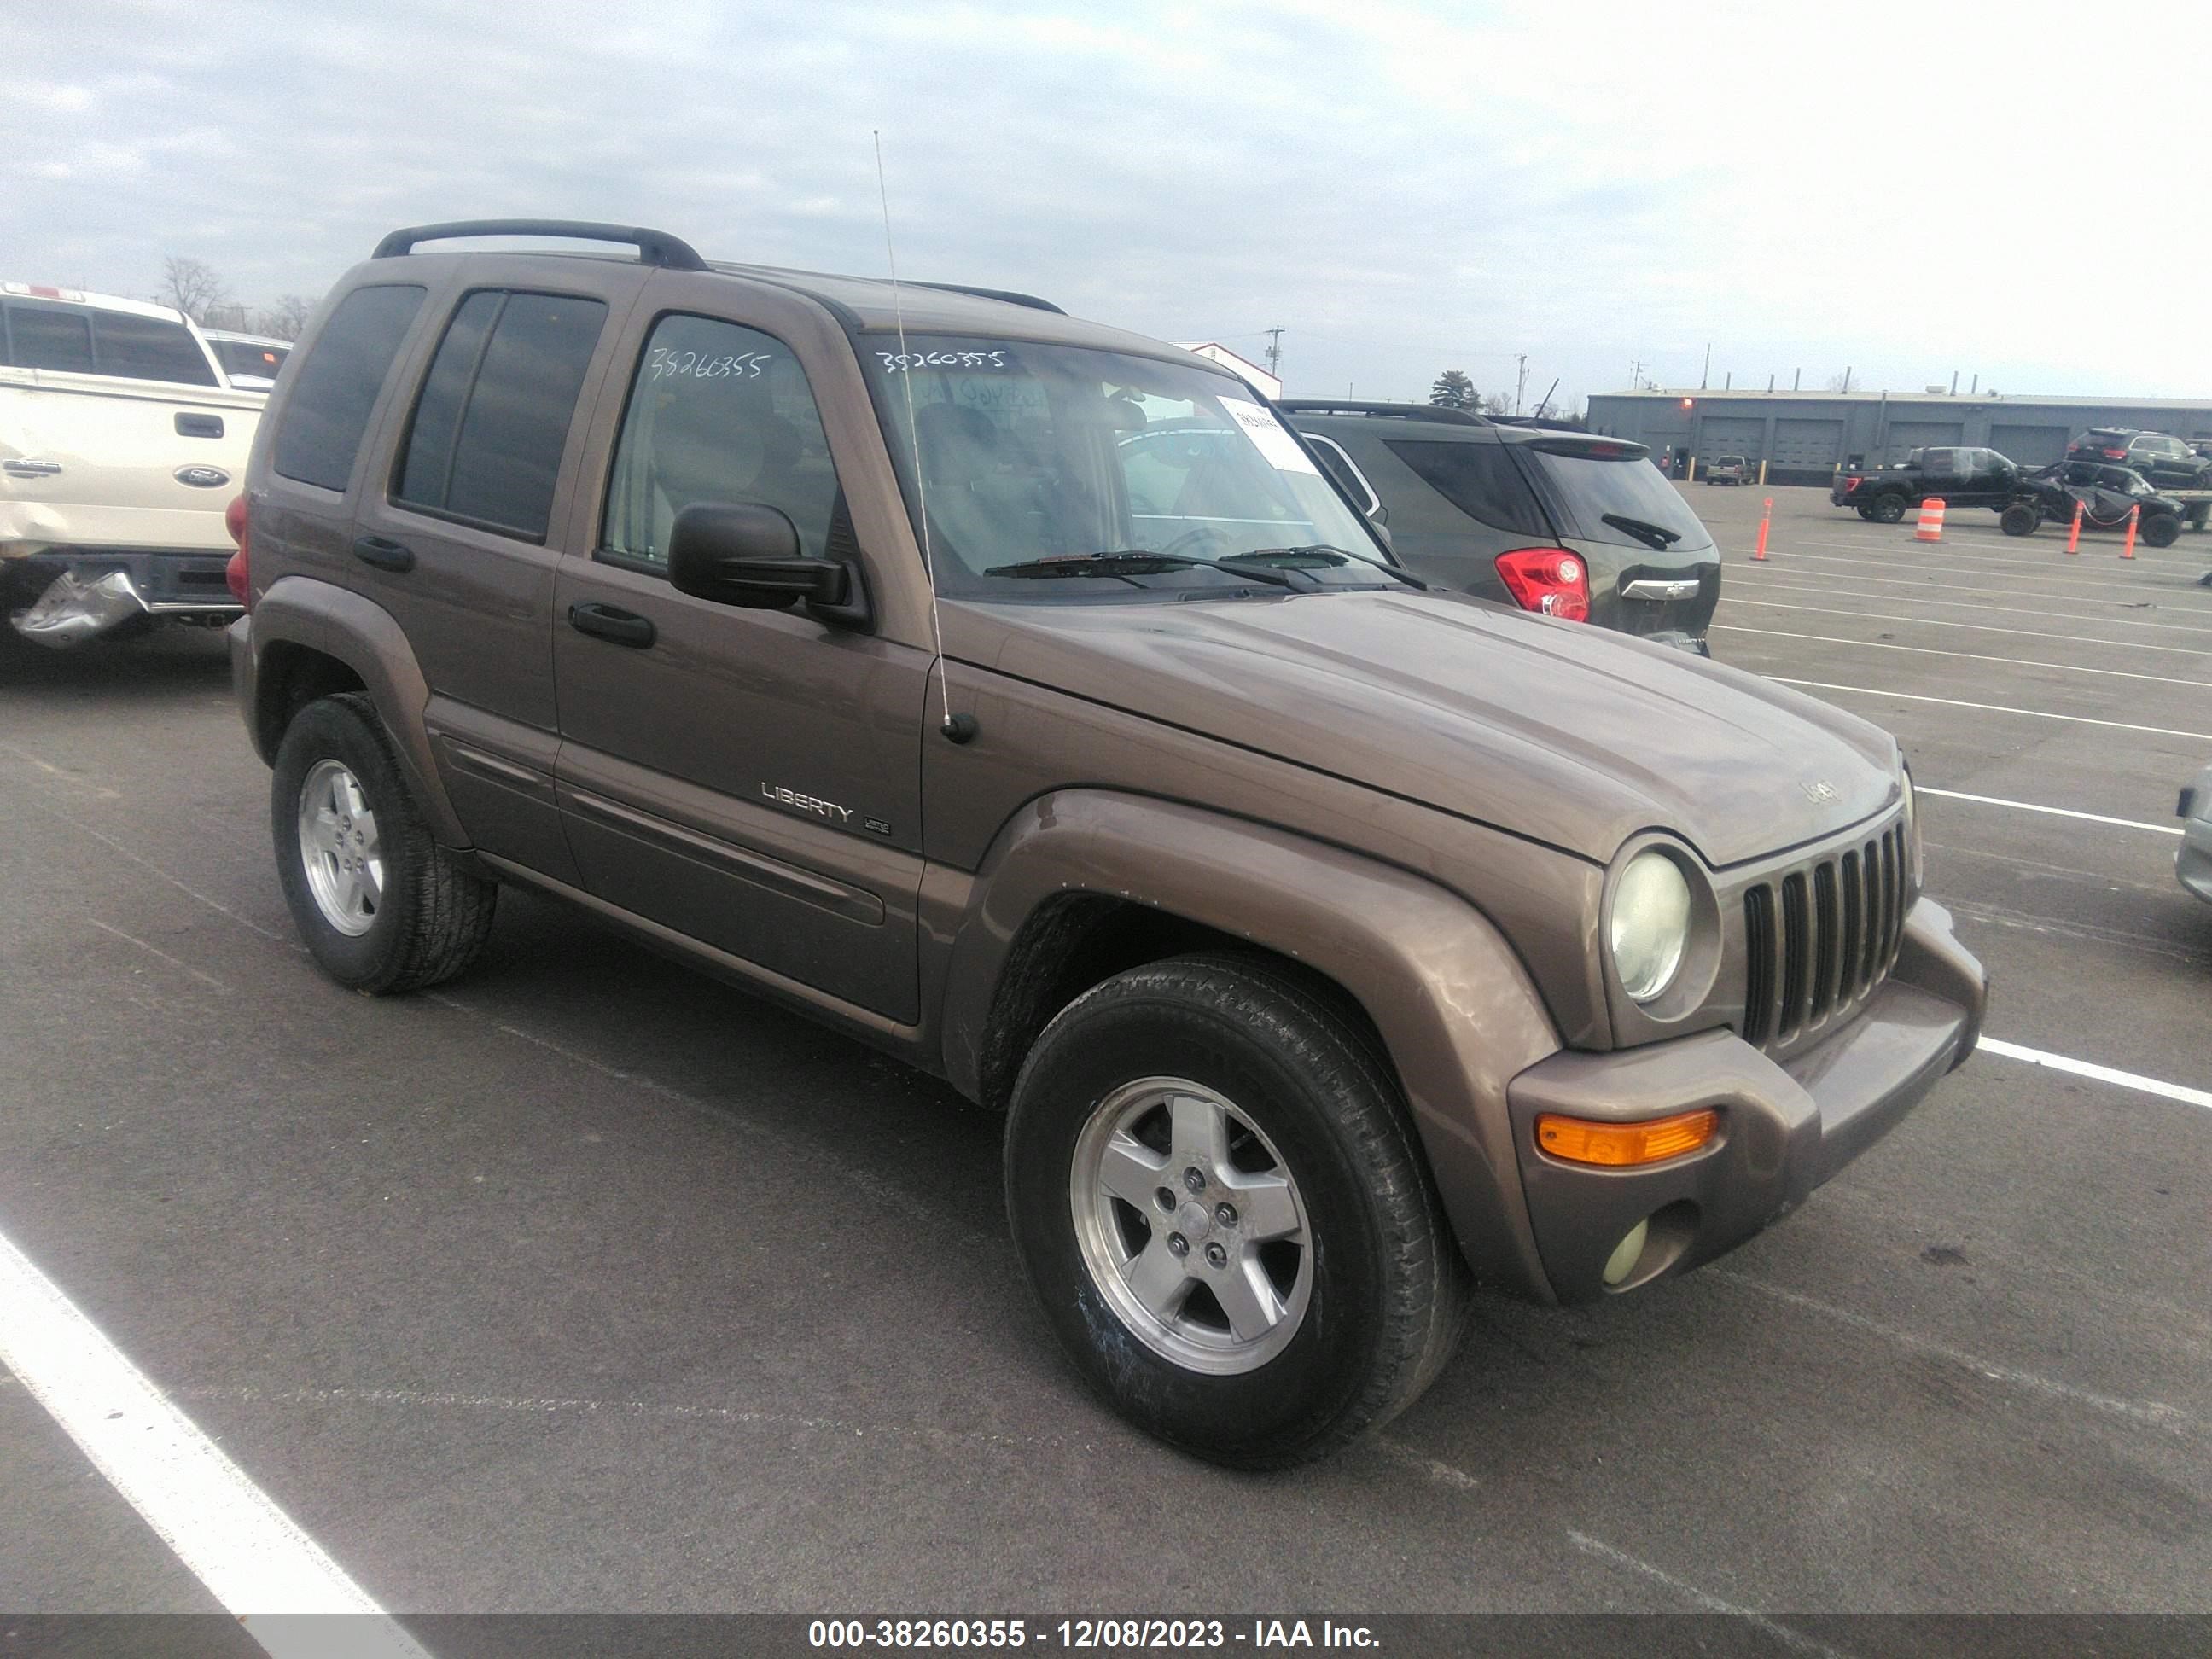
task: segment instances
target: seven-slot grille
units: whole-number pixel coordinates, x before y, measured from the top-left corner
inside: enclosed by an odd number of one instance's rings
[[[1754,1046],[1782,1046],[1857,1003],[1886,978],[1899,945],[1909,873],[1902,820],[1863,843],[1750,886],[1744,895],[1747,970],[1743,1036]]]

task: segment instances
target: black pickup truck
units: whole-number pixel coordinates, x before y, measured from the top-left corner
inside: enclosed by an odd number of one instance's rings
[[[1832,503],[1856,509],[1861,517],[1879,523],[1895,523],[1927,496],[1941,497],[1948,507],[1984,507],[2000,510],[2011,500],[2021,473],[2017,465],[1994,449],[1973,447],[1929,447],[1911,450],[1900,464],[1869,471],[1838,473],[1831,487]]]

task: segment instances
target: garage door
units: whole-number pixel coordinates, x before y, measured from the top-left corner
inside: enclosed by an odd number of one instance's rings
[[[2063,459],[2070,428],[2064,425],[1993,425],[1989,446],[2022,466],[2042,466]]]
[[[1754,464],[1760,459],[1765,431],[1764,417],[1708,417],[1698,425],[1698,453],[1701,466],[1711,465],[1720,455],[1741,455]]]
[[[1885,459],[1892,464],[1900,461],[1911,449],[1930,447],[1956,447],[1962,443],[1963,424],[1960,422],[1904,421],[1893,419],[1889,423]]]
[[[1841,420],[1783,419],[1777,423],[1773,465],[1778,467],[1815,469],[1826,471],[1841,461],[1844,425]]]

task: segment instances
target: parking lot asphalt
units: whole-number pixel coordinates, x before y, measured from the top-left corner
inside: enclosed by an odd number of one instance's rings
[[[1986,1052],[1792,1218],[1708,1270],[1589,1309],[1547,1311],[1485,1297],[1457,1360],[1380,1442],[1285,1475],[1236,1476],[1183,1459],[1121,1425],[1062,1365],[1018,1279],[1000,1206],[997,1121],[896,1064],[649,954],[552,902],[507,892],[485,962],[436,994],[373,1001],[322,979],[295,941],[269,853],[268,779],[239,726],[219,636],[179,634],[0,666],[0,1230],[383,1606],[394,1611],[1197,1612],[1369,1611],[2212,1611],[2212,1109]],[[1994,974],[1990,1037],[2197,1091],[2212,1088],[2212,915],[2172,880],[2174,795],[2212,748],[2212,534],[2121,562],[2113,537],[2002,538],[1990,513],[1956,512],[1938,545],[1829,507],[1823,491],[1686,488],[1727,562],[1714,653],[1896,731],[1922,786],[1929,884]],[[15,1382],[0,1379],[0,1605],[11,1612],[207,1608],[208,1595]],[[1772,496],[1771,557],[1749,560],[1762,500]]]

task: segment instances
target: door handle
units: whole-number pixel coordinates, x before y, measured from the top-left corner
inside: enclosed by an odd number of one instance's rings
[[[401,543],[377,536],[365,535],[356,538],[353,549],[356,557],[374,567],[397,573],[407,573],[414,568],[416,560],[412,550]]]
[[[570,625],[580,632],[636,649],[652,647],[657,635],[654,625],[648,618],[608,605],[594,603],[572,604],[568,614]]]

